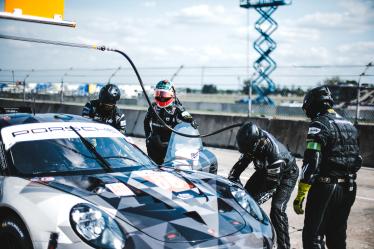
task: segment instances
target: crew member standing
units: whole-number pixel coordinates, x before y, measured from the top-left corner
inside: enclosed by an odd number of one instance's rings
[[[169,140],[171,136],[171,131],[162,124],[155,114],[155,113],[169,126],[173,128],[178,124],[182,122],[190,123],[196,130],[197,125],[192,117],[183,107],[176,97],[174,88],[171,82],[167,80],[162,80],[156,84],[154,94],[155,98],[155,102],[149,107],[144,120],[144,130],[146,138],[146,144],[148,155],[150,158],[158,164],[163,164],[167,149]]]
[[[313,248],[325,248],[325,238],[327,247],[333,249],[342,249],[346,248],[346,236],[347,222],[350,210],[355,200],[356,192],[356,185],[355,181],[357,171],[361,168],[362,159],[359,152],[358,137],[358,132],[352,123],[344,119],[333,110],[333,101],[330,90],[325,86],[312,89],[306,94],[302,107],[306,114],[311,120],[307,136],[307,146],[305,151],[301,177],[298,189],[298,194],[294,202],[294,209],[297,214],[303,214],[302,204],[309,190],[306,204],[303,235],[303,247],[306,249]]]
[[[99,122],[108,124],[112,126],[124,134],[126,127],[126,122],[125,115],[118,110],[116,103],[120,98],[120,94],[121,96],[120,90],[116,85],[112,84],[108,84],[101,88],[99,93],[99,97],[97,100],[93,100],[87,103],[83,109],[82,115],[93,119],[94,120]]]

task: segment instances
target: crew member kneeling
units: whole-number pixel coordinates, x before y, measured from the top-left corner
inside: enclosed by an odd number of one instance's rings
[[[290,248],[290,242],[288,230],[288,218],[286,212],[286,208],[292,192],[296,184],[298,177],[298,169],[295,159],[282,143],[274,138],[271,134],[251,123],[247,123],[240,128],[236,137],[239,150],[242,154],[238,162],[234,165],[229,174],[228,178],[233,181],[241,183],[239,178],[241,174],[253,160],[256,172],[250,178],[244,187],[260,205],[272,197],[271,209],[270,216],[276,232],[278,249]]]

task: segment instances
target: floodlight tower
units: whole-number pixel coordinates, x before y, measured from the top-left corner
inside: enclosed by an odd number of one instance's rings
[[[277,22],[270,17],[280,5],[290,5],[293,0],[240,0],[240,7],[249,9],[250,8],[254,8],[261,16],[255,23],[255,29],[260,33],[260,37],[255,40],[253,45],[255,50],[260,54],[260,57],[252,64],[257,73],[257,77],[251,82],[252,88],[259,96],[252,102],[256,104],[267,104],[274,105],[273,100],[268,95],[275,91],[275,85],[269,76],[276,68],[277,66],[276,62],[269,56],[271,52],[275,50],[276,46],[276,42],[269,36],[278,28]],[[263,82],[267,83],[267,87],[260,87]]]

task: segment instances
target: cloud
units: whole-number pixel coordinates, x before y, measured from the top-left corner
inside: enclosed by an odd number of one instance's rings
[[[333,12],[322,12],[318,11],[313,13],[308,14],[300,18],[293,20],[287,20],[287,25],[294,26],[324,30],[343,30],[346,32],[353,32],[351,33],[364,32],[369,31],[374,29],[374,14],[373,9],[368,7],[368,5],[365,0],[359,1],[343,0],[338,2],[341,7],[339,11]]]
[[[154,1],[147,1],[141,4],[143,5],[143,6],[147,8],[157,7],[156,6],[156,2]]]
[[[350,44],[346,44],[339,46],[337,50],[340,52],[345,53],[350,51],[363,52],[371,51],[370,53],[373,57],[374,55],[374,41],[368,41],[366,42],[359,42]]]
[[[282,43],[282,42],[289,43],[296,43],[300,41],[317,41],[319,40],[321,36],[321,32],[317,29],[308,28],[296,27],[282,26],[273,35],[277,41],[277,42]]]
[[[341,45],[337,47],[336,52],[336,57],[339,62],[339,63],[360,64],[366,64],[374,60],[374,41],[365,41],[363,42],[358,42],[346,44]]]
[[[311,46],[309,47],[295,46],[291,44],[283,44],[283,46],[275,51],[272,56],[278,63],[279,65],[302,64],[300,65],[311,64],[327,64],[331,63],[330,59],[331,57],[329,53],[329,49],[323,46]]]
[[[222,25],[230,25],[236,23],[235,18],[227,14],[224,6],[220,5],[214,5],[200,4],[202,5],[197,5],[184,8],[179,11],[175,13],[167,13],[172,19],[172,21],[182,24],[186,24],[211,25],[217,24]]]

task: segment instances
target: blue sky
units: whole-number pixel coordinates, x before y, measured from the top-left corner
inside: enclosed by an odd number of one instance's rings
[[[247,32],[249,28],[251,48],[249,55],[251,64],[259,56],[252,48],[252,42],[259,36],[252,26],[258,17],[254,10],[250,10],[250,28],[246,24],[246,10],[239,7],[239,1],[217,0],[193,0],[179,1],[157,0],[113,0],[109,1],[87,0],[65,0],[65,19],[77,21],[77,29],[70,28],[12,21],[0,20],[0,33],[3,34],[72,42],[104,44],[113,47],[120,48],[127,52],[139,68],[146,84],[151,84],[163,78],[169,78],[181,64],[185,67],[174,81],[177,86],[198,86],[203,83],[215,83],[220,88],[236,88],[245,77],[245,68],[238,69],[206,68],[203,73],[200,67],[247,66]],[[340,74],[345,79],[357,79],[363,68],[335,68],[301,69],[288,67],[294,65],[364,65],[374,60],[374,2],[370,0],[294,0],[292,5],[279,7],[273,16],[280,26],[272,37],[278,44],[277,48],[272,54],[279,67],[271,76],[278,85],[289,85],[310,87],[327,77]],[[0,69],[27,69],[106,68],[129,67],[120,55],[89,50],[26,43],[0,39]],[[83,77],[73,77],[66,79],[73,82],[86,81],[105,81],[112,72],[110,70],[84,78],[89,72],[76,71]],[[121,70],[112,82],[119,83],[135,83],[135,78],[127,70]],[[50,77],[45,74],[30,76],[30,80],[57,81],[63,72],[55,72]],[[170,67],[162,70],[149,69],[149,67],[165,67]],[[373,83],[374,77],[366,77],[364,81]],[[19,72],[16,77],[22,78],[26,72]],[[373,69],[367,73],[374,73]]]

